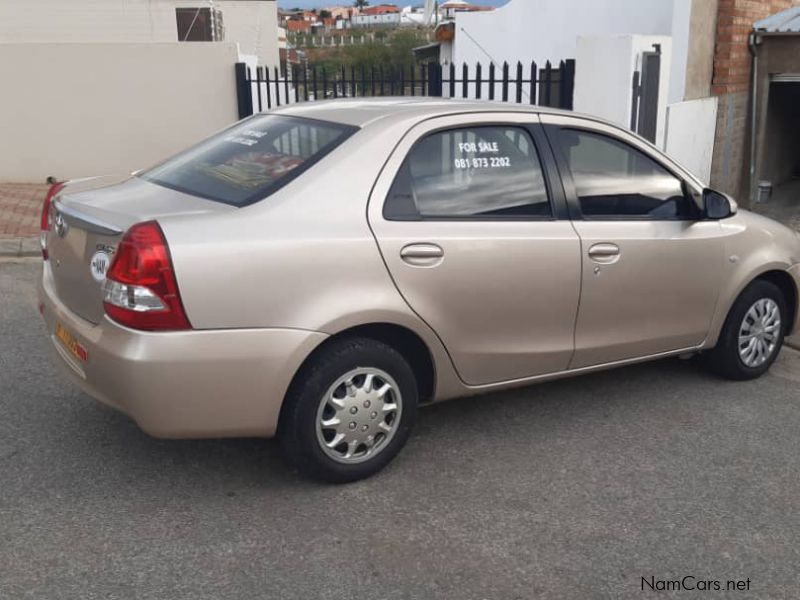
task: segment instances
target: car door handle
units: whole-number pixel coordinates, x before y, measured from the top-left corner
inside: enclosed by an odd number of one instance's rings
[[[424,267],[428,267],[437,265],[443,260],[444,252],[440,246],[430,243],[415,243],[404,246],[400,252],[400,256],[403,261],[413,266]]]
[[[616,244],[610,243],[599,243],[590,247],[588,254],[590,258],[595,262],[603,264],[612,264],[618,261],[620,256],[620,249]]]

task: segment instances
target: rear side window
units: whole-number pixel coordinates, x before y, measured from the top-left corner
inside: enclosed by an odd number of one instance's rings
[[[552,213],[539,158],[532,139],[526,129],[515,127],[489,126],[448,130],[429,135],[416,144],[404,162],[394,182],[384,207],[384,217],[390,220],[445,219],[535,218],[550,217]]]
[[[275,115],[258,115],[234,126],[140,175],[144,179],[179,191],[236,206],[243,206],[263,199],[296,177],[335,148],[356,131],[356,128],[322,121]]]
[[[671,220],[695,217],[698,209],[694,201],[685,194],[680,180],[651,158],[629,145],[612,137],[583,130],[561,129],[559,136],[559,141],[573,178],[583,217],[594,218],[621,218]]]

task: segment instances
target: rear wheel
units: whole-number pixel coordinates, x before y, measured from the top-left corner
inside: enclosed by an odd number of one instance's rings
[[[729,379],[740,380],[754,379],[764,374],[772,365],[782,346],[787,315],[786,302],[780,289],[768,281],[756,280],[743,291],[732,307],[724,325],[717,346],[707,354],[708,365],[716,373]]]
[[[365,478],[379,471],[395,457],[406,441],[416,417],[418,398],[416,381],[412,369],[400,353],[386,344],[367,338],[352,338],[334,342],[319,353],[300,371],[286,399],[279,430],[279,437],[287,458],[307,475],[330,482],[343,483]]]

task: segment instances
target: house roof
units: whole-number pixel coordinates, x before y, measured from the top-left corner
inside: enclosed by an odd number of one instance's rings
[[[368,6],[364,8],[361,12],[361,14],[366,15],[377,15],[399,13],[400,9],[394,5],[385,5],[381,5],[373,6]]]
[[[286,29],[291,32],[304,31],[310,31],[312,23],[310,21],[298,20],[290,20],[286,22]]]
[[[754,29],[760,32],[771,34],[800,34],[800,6],[795,6],[758,21],[754,25]]]

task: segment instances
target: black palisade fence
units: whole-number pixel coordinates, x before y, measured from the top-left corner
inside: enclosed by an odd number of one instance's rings
[[[556,69],[548,60],[541,69],[535,62],[525,65],[520,62],[513,66],[506,63],[499,66],[493,63],[486,68],[478,62],[472,70],[466,63],[459,68],[452,64],[444,67],[436,63],[410,67],[403,65],[386,65],[368,68],[342,67],[332,70],[310,66],[306,68],[293,66],[283,72],[260,67],[252,70],[244,63],[236,63],[236,76],[239,114],[240,118],[287,104],[317,100],[337,98],[395,96],[422,96],[486,100],[545,106],[573,110],[575,60],[569,59],[560,62]]]

